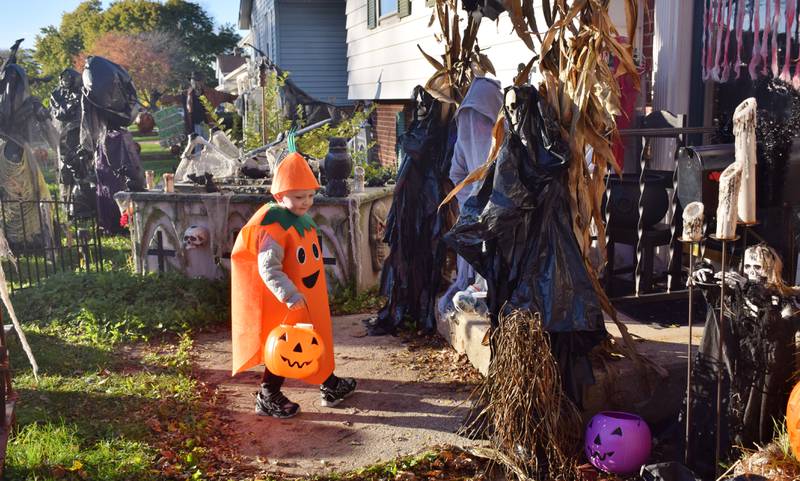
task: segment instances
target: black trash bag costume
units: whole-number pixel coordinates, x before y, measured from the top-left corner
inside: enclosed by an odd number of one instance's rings
[[[523,308],[541,314],[543,326],[550,335],[552,352],[558,363],[567,395],[580,407],[583,386],[594,383],[588,352],[607,336],[600,305],[587,271],[572,227],[566,178],[570,156],[568,144],[561,138],[559,131],[544,102],[532,86],[512,87],[516,95],[516,105],[513,113],[504,107],[507,126],[505,140],[496,159],[479,187],[466,201],[455,226],[445,237],[446,242],[488,281],[488,304],[493,328],[498,328],[500,314]]]
[[[59,138],[59,182],[62,187],[62,195],[70,210],[70,218],[89,218],[94,217],[96,205],[96,181],[91,152],[83,149],[80,142],[82,83],[81,74],[74,69],[68,68],[61,72],[59,86],[51,93],[50,104],[51,114],[58,124]]]
[[[734,447],[755,448],[756,444],[763,446],[772,441],[783,421],[792,383],[794,368],[794,336],[799,327],[797,316],[785,317],[780,314],[787,303],[795,303],[797,298],[785,296],[759,282],[748,281],[741,287],[726,287],[726,312],[723,337],[723,349],[721,439],[721,460],[731,460],[736,454]],[[720,287],[712,284],[700,284],[708,305],[703,337],[693,363],[691,394],[691,452],[689,466],[703,479],[713,479],[715,474],[716,409],[719,336],[718,324]],[[746,301],[757,308],[757,314],[746,306]],[[680,423],[685,423],[685,404]]]
[[[381,292],[388,300],[375,318],[365,320],[369,335],[395,334],[407,319],[416,320],[418,330],[433,331],[436,325],[436,299],[441,289],[447,286],[442,273],[446,263],[447,248],[442,238],[452,224],[453,212],[447,208],[439,209],[439,205],[452,187],[449,177],[451,147],[454,142],[449,136],[450,126],[441,119],[442,104],[419,87],[413,92],[418,104],[408,130],[398,139],[403,151],[384,239],[390,245],[390,253],[383,267],[381,278]]]
[[[134,147],[132,135],[125,128],[133,122],[139,110],[139,105],[134,85],[130,76],[122,67],[102,57],[94,56],[88,58],[83,74],[83,89],[80,140],[83,149],[94,152],[94,162],[97,175],[97,200],[98,224],[107,232],[113,233],[121,230],[119,223],[121,213],[113,197],[115,193],[122,190],[135,191],[144,191],[145,182],[139,154]]]

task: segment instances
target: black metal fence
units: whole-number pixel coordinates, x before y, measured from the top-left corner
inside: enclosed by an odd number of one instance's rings
[[[0,226],[17,264],[8,259],[3,260],[2,264],[11,292],[39,284],[45,279],[59,272],[98,272],[103,270],[103,253],[100,232],[95,218],[72,218],[70,214],[76,206],[57,200],[26,201],[12,200],[0,198]]]

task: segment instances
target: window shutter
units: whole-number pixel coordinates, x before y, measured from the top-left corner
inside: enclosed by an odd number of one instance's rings
[[[398,0],[398,16],[401,18],[411,15],[411,0]]]
[[[367,0],[367,9],[368,25],[368,29],[372,29],[376,28],[377,24],[377,9],[376,0]]]

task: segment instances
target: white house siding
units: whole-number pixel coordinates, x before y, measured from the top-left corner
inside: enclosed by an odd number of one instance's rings
[[[353,100],[379,99],[384,100],[409,98],[414,87],[425,82],[434,72],[433,68],[423,57],[417,48],[418,44],[429,54],[439,59],[444,47],[437,43],[433,35],[439,31],[437,23],[428,28],[432,9],[426,6],[426,0],[412,0],[411,15],[400,19],[395,15],[381,20],[375,29],[367,29],[367,0],[347,0],[347,54],[348,88],[349,98]],[[484,18],[479,32],[478,43],[491,60],[497,72],[497,78],[505,85],[511,84],[520,63],[527,63],[533,54],[516,35],[507,14],[502,14],[496,23]],[[612,18],[623,36],[625,29],[625,16],[622,0],[612,0]],[[544,17],[536,19],[539,25],[545,26]],[[462,29],[466,13],[461,9]]]

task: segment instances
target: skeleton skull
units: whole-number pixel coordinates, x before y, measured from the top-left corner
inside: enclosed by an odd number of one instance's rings
[[[774,259],[772,254],[767,247],[759,245],[748,248],[745,252],[744,261],[744,273],[750,281],[763,282],[771,278],[772,271],[774,270]]]
[[[184,249],[192,249],[204,246],[208,243],[209,237],[209,231],[206,226],[191,225],[186,230],[183,237]]]

